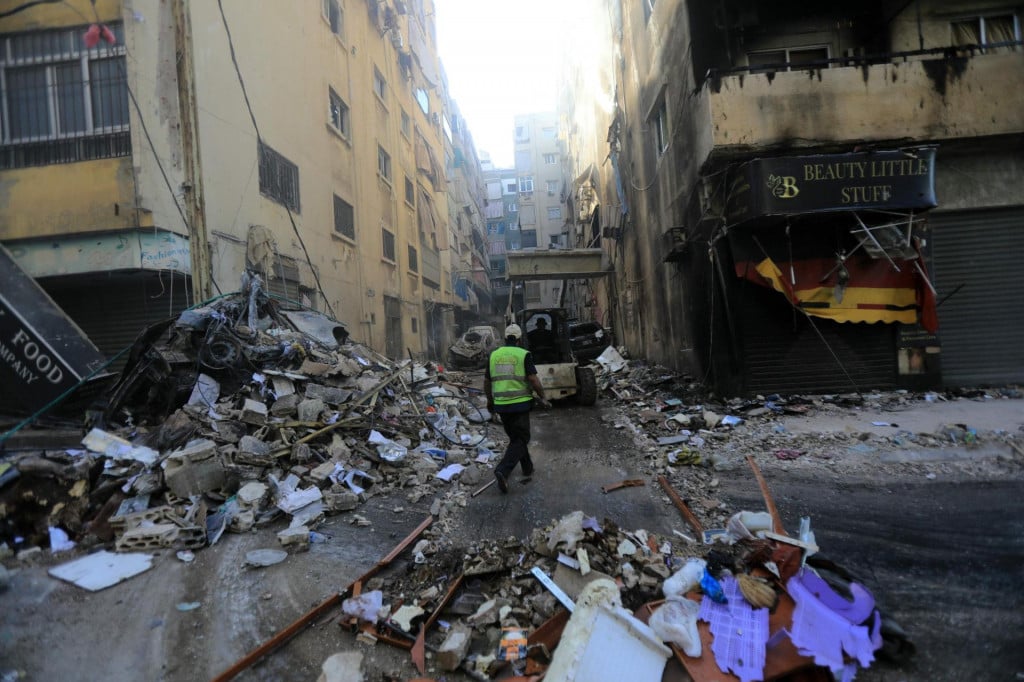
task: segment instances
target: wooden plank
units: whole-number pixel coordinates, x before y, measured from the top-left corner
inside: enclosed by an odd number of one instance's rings
[[[362,584],[386,566],[414,541],[433,521],[433,517],[429,516],[388,554],[365,574],[351,583],[343,592],[333,595],[275,635],[234,664],[230,668],[214,678],[212,682],[227,682],[272,651],[281,646],[323,614],[338,605],[356,589],[360,589]]]
[[[783,535],[787,535],[783,526],[782,521],[766,482],[752,455],[748,455],[746,458],[753,471],[765,501],[766,507],[773,521],[773,532]]]
[[[696,531],[699,537],[703,535],[704,529],[701,523],[671,486],[667,479],[663,476],[659,476],[658,480],[661,485],[677,508],[678,508],[685,518]]]

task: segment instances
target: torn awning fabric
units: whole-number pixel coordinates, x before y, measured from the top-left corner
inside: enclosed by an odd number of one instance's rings
[[[832,244],[824,247],[824,242],[835,239],[836,229],[801,226],[788,235],[782,226],[753,231],[735,229],[729,233],[736,277],[780,292],[793,305],[809,315],[839,322],[919,324],[931,333],[936,333],[938,326],[934,295],[926,280],[927,272],[920,254],[916,259],[921,271],[909,260],[897,261],[898,271],[884,258],[875,259],[862,251],[851,253],[842,263],[842,278]]]

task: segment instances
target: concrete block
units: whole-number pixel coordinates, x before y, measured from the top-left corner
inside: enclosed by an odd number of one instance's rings
[[[242,422],[258,426],[266,423],[268,415],[268,409],[262,402],[250,399],[245,399],[241,412],[240,418]]]
[[[268,490],[268,486],[260,482],[252,481],[242,486],[238,491],[236,496],[240,504],[247,507],[252,507],[259,506],[260,502],[266,497]]]
[[[198,439],[190,442],[184,447],[172,452],[168,457],[181,459],[195,462],[213,457],[217,454],[217,446],[213,441],[206,439]]]
[[[280,531],[277,535],[278,540],[281,546],[291,551],[304,551],[309,549],[309,529],[303,526],[299,526]]]
[[[176,495],[182,498],[186,498],[221,488],[226,480],[226,473],[215,444],[211,441],[201,441],[193,447],[187,447],[171,454],[162,464],[164,471],[164,480],[168,488]]]
[[[329,509],[336,512],[347,511],[353,510],[359,505],[360,499],[358,495],[348,489],[332,490],[324,493],[324,500]]]
[[[298,395],[293,393],[282,397],[276,400],[270,408],[270,415],[278,417],[295,416],[300,399]]]
[[[120,552],[154,549],[172,547],[177,540],[181,529],[177,525],[170,523],[162,523],[148,526],[132,528],[125,531],[123,535],[116,540],[116,550]]]
[[[318,422],[321,414],[326,407],[324,401],[319,399],[307,399],[300,402],[297,407],[298,420],[302,422]]]
[[[305,390],[305,397],[308,399],[319,399],[328,404],[337,405],[344,403],[352,396],[352,390],[326,386],[318,384],[308,384]]]
[[[236,462],[261,466],[271,466],[276,462],[271,455],[271,445],[255,437],[246,435],[241,438],[238,444],[238,452],[235,457]]]
[[[437,660],[443,671],[456,671],[467,653],[472,639],[472,629],[458,622],[450,631],[437,653]]]
[[[365,678],[361,670],[363,655],[358,652],[333,653],[322,665],[322,673],[316,682],[364,682]]]
[[[293,462],[302,463],[309,461],[312,456],[312,451],[309,445],[305,443],[298,443],[293,446],[291,455]]]
[[[325,481],[335,470],[335,462],[326,462],[316,467],[309,472],[309,478],[315,482],[318,483]]]

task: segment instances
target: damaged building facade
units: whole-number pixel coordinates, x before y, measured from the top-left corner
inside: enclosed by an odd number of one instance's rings
[[[1024,117],[1016,84],[1024,80],[1020,5],[961,1],[776,3],[731,0],[723,2],[594,2],[615,50],[602,53],[596,40],[576,46],[577,62],[567,75],[575,95],[560,104],[571,157],[567,173],[575,179],[569,198],[576,245],[599,245],[613,257],[615,277],[574,287],[570,300],[595,302],[630,351],[710,382],[723,391],[763,393],[810,390],[845,391],[875,388],[978,385],[1024,381],[1019,333],[1024,289],[1012,255],[1024,252]]]
[[[71,0],[63,3],[33,3],[0,19],[3,125],[0,146],[0,239],[23,271],[35,279],[108,357],[127,347],[145,325],[175,316],[183,308],[238,289],[243,271],[259,273],[271,293],[303,304],[341,320],[353,339],[395,358],[411,352],[438,359],[457,335],[456,312],[471,309],[469,298],[456,296],[456,272],[478,261],[461,250],[459,229],[450,230],[449,177],[459,157],[475,164],[476,154],[464,125],[453,130],[453,107],[437,54],[433,3],[429,0],[327,0],[263,5],[254,13],[244,1]]]

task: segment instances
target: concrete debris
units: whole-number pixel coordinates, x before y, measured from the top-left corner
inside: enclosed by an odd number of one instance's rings
[[[363,658],[363,654],[356,652],[343,652],[334,654],[324,661],[321,674],[316,682],[364,682],[365,678],[361,670]]]
[[[257,292],[225,296],[147,330],[132,349],[129,362],[109,393],[103,410],[92,412],[93,426],[81,441],[84,449],[13,455],[0,471],[0,541],[17,551],[49,545],[50,527],[58,528],[85,550],[107,543],[121,551],[164,548],[197,550],[218,540],[222,532],[243,532],[282,515],[299,516],[310,531],[325,514],[350,514],[371,496],[395,489],[407,491],[410,501],[438,498],[441,491],[478,483],[488,476],[469,463],[490,441],[484,396],[451,383],[440,367],[406,360],[394,362],[361,345],[348,342],[344,326],[317,313],[287,309],[287,305]],[[164,509],[141,525],[113,515],[128,495],[140,501],[141,510]],[[209,517],[184,519],[198,503],[213,510]],[[280,539],[292,549],[303,544],[291,529]],[[314,503],[322,503],[322,512],[312,518],[303,513]],[[47,500],[51,506],[20,504],[18,500]],[[355,516],[357,526],[370,522]]]

